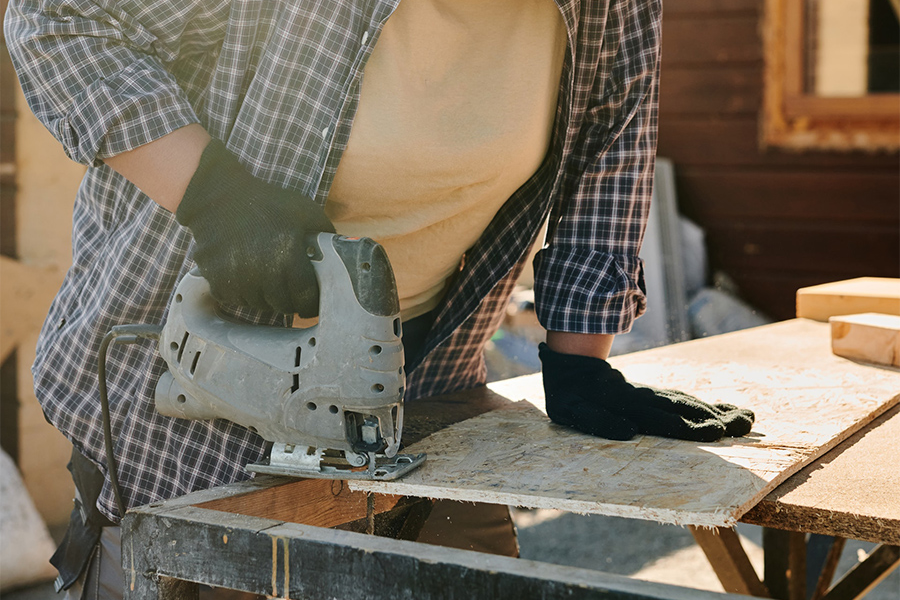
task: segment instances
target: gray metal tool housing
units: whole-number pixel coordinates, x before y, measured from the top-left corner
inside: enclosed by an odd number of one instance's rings
[[[338,466],[359,467],[369,463],[368,473],[356,473],[358,477],[391,479],[418,465],[424,457],[397,457],[402,427],[405,378],[399,306],[393,272],[384,249],[374,241],[323,233],[310,237],[308,250],[320,287],[320,310],[317,324],[304,330],[236,323],[224,318],[210,292],[209,283],[194,270],[178,284],[158,348],[169,369],[158,382],[155,399],[157,410],[164,415],[189,419],[226,419],[242,425],[275,443],[269,463],[249,466],[248,470],[292,475],[347,478],[348,470],[326,466],[337,457]],[[393,466],[375,465],[376,456],[394,458]]]

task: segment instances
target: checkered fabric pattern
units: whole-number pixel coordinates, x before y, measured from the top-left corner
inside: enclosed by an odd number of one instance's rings
[[[398,0],[322,0],[318,2],[195,0],[11,0],[5,19],[6,40],[30,107],[74,160],[90,166],[75,199],[72,265],[42,330],[33,371],[37,393],[47,418],[105,471],[97,380],[97,352],[102,337],[114,324],[163,322],[175,282],[191,267],[191,236],[167,213],[103,163],[103,159],[145,144],[189,123],[200,123],[215,137],[224,141],[254,175],[325,202],[356,112],[364,66]],[[591,333],[623,333],[644,309],[642,270],[638,255],[649,205],[655,148],[660,14],[660,0],[557,0],[569,34],[552,142],[543,166],[506,203],[475,246],[469,250],[442,303],[420,364],[409,366],[409,399],[471,387],[484,381],[483,348],[499,322],[521,262],[549,214],[551,230],[536,262],[536,307],[542,324],[552,330]],[[152,343],[113,346],[107,362],[113,427],[124,499],[131,507],[244,478],[243,465],[260,459],[267,450],[264,440],[229,421],[186,421],[159,416],[153,409],[153,389],[164,367]],[[261,314],[231,306],[232,315],[244,321],[288,325],[284,315]],[[118,519],[108,483],[98,504],[107,517]]]

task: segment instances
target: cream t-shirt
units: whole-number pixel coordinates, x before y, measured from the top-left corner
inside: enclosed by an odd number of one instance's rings
[[[370,237],[384,245],[395,271],[403,319],[422,315],[436,306],[466,250],[475,243],[504,202],[533,175],[542,162],[549,146],[566,43],[566,28],[553,0],[403,0],[386,24],[365,69],[358,111],[325,207],[340,234]]]

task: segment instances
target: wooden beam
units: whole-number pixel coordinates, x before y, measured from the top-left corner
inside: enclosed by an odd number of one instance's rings
[[[830,319],[832,334],[832,350],[835,354],[843,357],[881,365],[900,367],[900,316],[875,313],[864,313],[853,315],[837,316]],[[896,283],[900,289],[900,279]]]
[[[890,574],[893,569],[900,565],[900,546],[881,544],[862,562],[858,564],[833,586],[822,600],[856,600],[864,596]]]
[[[806,542],[804,533],[763,528],[764,568],[764,582],[774,600],[806,600]]]
[[[846,543],[846,538],[837,537],[833,537],[831,545],[819,572],[816,581],[810,600],[821,600],[831,585],[833,578]]]
[[[315,479],[292,480],[285,478],[282,484],[242,495],[230,496],[199,504],[198,507],[207,509],[322,527],[333,527],[365,518],[367,513],[366,492],[352,492],[343,480]],[[375,498],[375,513],[385,512],[393,508],[402,496],[377,494]]]
[[[56,268],[31,266],[5,256],[0,256],[0,318],[0,363],[4,360],[23,338],[41,327],[49,307],[61,283],[63,274]]]
[[[754,569],[741,543],[738,535],[734,528],[707,528],[689,527],[694,539],[703,551],[724,588],[726,592],[764,597],[769,598],[770,594]]]
[[[861,277],[858,278],[802,288],[797,291],[797,316],[826,322],[830,317],[871,312],[885,314],[900,315],[900,278]]]
[[[306,600],[411,600],[482,600],[536,598],[643,600],[740,600],[741,597],[642,581],[595,571],[453,549],[239,515],[184,506],[170,511],[164,505],[155,509],[139,508],[128,512],[123,522],[123,566],[126,579],[126,600],[156,600],[161,597],[158,583],[169,577],[281,598],[302,598]]]

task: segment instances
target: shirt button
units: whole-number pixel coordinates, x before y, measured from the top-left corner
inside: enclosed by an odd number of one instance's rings
[[[369,37],[369,35],[368,31],[367,31],[363,33],[361,42],[363,46],[364,45],[366,44]]]
[[[325,127],[322,131],[322,136],[323,138],[327,138],[329,131],[329,127]]]

